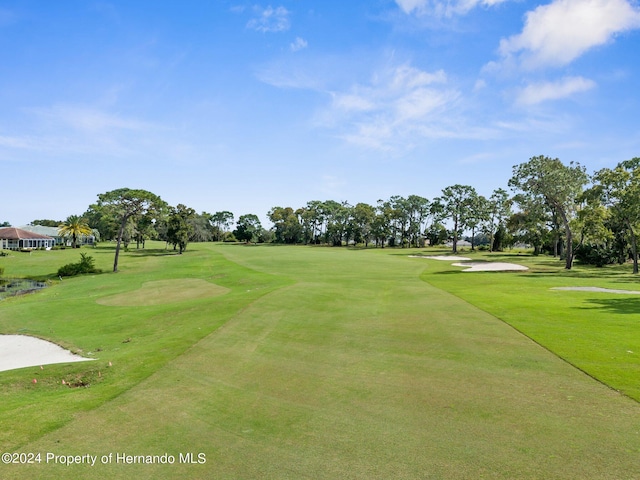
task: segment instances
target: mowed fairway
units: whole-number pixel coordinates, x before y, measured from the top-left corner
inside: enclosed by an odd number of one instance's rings
[[[344,248],[213,245],[194,245],[182,256],[126,254],[121,261],[123,272],[69,280],[36,295],[0,302],[0,333],[24,330],[94,354],[100,366],[59,366],[0,373],[1,451],[53,453],[59,455],[113,455],[112,460],[94,465],[0,465],[0,479],[59,478],[199,478],[285,478],[600,479],[640,478],[640,404],[594,380],[494,316],[428,283],[429,261],[409,257],[405,250],[348,250]],[[185,278],[200,279],[216,286],[209,296],[178,295],[177,301],[146,305],[121,304],[128,292],[140,302],[140,290],[174,278],[183,288]],[[174,455],[174,465],[116,463],[117,455],[163,455]],[[66,388],[56,381],[71,371],[92,377],[90,387]],[[204,453],[206,463],[180,464],[179,454]],[[104,298],[120,298],[119,306],[104,305]],[[460,281],[471,282],[474,274],[460,274]],[[32,386],[29,381],[39,371],[41,382]]]

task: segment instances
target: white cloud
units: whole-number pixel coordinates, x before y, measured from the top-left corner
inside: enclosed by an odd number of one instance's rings
[[[387,150],[400,145],[407,146],[409,137],[434,137],[451,136],[451,132],[443,125],[443,118],[447,110],[455,105],[460,96],[459,92],[447,85],[448,80],[444,71],[428,72],[406,65],[402,65],[377,73],[369,84],[357,84],[345,91],[332,91],[332,104],[322,117],[322,122],[324,126],[338,131],[338,136],[351,143],[372,148]]]
[[[0,147],[4,147],[14,149],[36,149],[33,141],[27,137],[4,136],[0,136]]]
[[[47,121],[52,124],[63,124],[78,130],[97,132],[111,129],[124,130],[141,130],[149,128],[151,124],[137,120],[109,113],[88,107],[68,105],[58,105],[48,108],[33,110],[40,118]]]
[[[418,16],[427,15],[443,16],[448,17],[455,15],[462,15],[467,13],[478,6],[485,7],[490,7],[510,0],[396,0],[396,3],[405,14],[409,15],[413,14]]]
[[[256,17],[252,19],[247,23],[247,27],[262,32],[279,32],[288,30],[290,27],[290,23],[289,19],[290,13],[287,9],[282,6],[275,8],[269,6],[265,8],[255,6],[254,10]]]
[[[555,100],[565,98],[577,93],[588,91],[597,85],[591,80],[580,77],[566,77],[559,81],[555,82],[545,82],[530,84],[520,91],[516,102],[521,105],[534,105],[549,100]]]
[[[521,33],[500,41],[499,51],[503,58],[503,64],[514,60],[525,69],[534,69],[550,66],[555,67],[567,65],[590,49],[610,42],[617,34],[640,27],[640,11],[625,0],[557,0],[549,4],[541,6],[527,13],[524,27]]]
[[[290,47],[291,51],[296,52],[301,50],[307,48],[308,45],[307,41],[300,37],[296,37],[295,41],[290,44]]]
[[[166,127],[111,113],[88,106],[70,105],[61,104],[50,107],[24,110],[28,117],[29,128],[13,134],[9,132],[0,132],[0,155],[7,151],[20,157],[19,152],[42,152],[56,156],[90,155],[113,156],[123,157],[150,151],[156,147],[166,153],[169,145]]]

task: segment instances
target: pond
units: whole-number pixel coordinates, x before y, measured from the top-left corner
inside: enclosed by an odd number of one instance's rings
[[[47,282],[21,278],[2,278],[0,281],[0,300],[12,296],[30,293],[47,287]]]

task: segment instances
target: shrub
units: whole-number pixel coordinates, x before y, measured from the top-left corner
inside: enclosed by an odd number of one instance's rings
[[[602,267],[605,265],[616,263],[617,259],[617,253],[612,249],[605,246],[597,245],[588,245],[584,244],[577,247],[575,253],[575,258],[582,263],[594,265],[598,267]]]
[[[76,263],[71,263],[59,268],[57,273],[59,277],[64,277],[73,276],[81,274],[92,273],[100,273],[101,271],[95,268],[94,258],[84,253],[81,253],[81,258],[80,262]]]
[[[238,241],[234,234],[230,232],[224,236],[223,242],[236,242]]]

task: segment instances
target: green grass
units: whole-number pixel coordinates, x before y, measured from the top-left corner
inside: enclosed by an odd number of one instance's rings
[[[96,466],[0,465],[0,478],[505,478],[636,478],[640,451],[639,404],[594,380],[550,352],[557,350],[534,336],[550,327],[552,317],[578,331],[584,330],[584,299],[571,303],[544,301],[545,296],[578,299],[581,292],[548,292],[547,285],[595,284],[601,279],[633,288],[630,276],[610,270],[563,273],[556,263],[545,261],[536,266],[538,274],[459,274],[449,264],[408,257],[410,250],[358,250],[334,248],[193,244],[184,255],[166,255],[162,248],[123,254],[120,273],[66,279],[37,294],[0,301],[0,333],[26,333],[51,339],[99,361],[0,372],[0,451],[106,455],[206,454],[206,464],[142,465],[102,464]],[[177,287],[175,301],[141,306],[111,306],[98,303],[101,298],[138,298],[151,282],[184,284],[184,279],[199,279],[226,290],[224,295],[191,298]],[[0,260],[8,275],[46,276],[78,256],[62,250]],[[606,331],[636,317],[631,306],[587,304],[593,322],[599,322]],[[113,249],[105,247],[94,249],[97,267],[109,270]],[[523,335],[508,324],[508,315],[525,317],[522,324],[536,330]],[[60,385],[60,378],[86,378],[90,387],[70,388]],[[593,344],[567,339],[559,342],[587,352]],[[610,322],[611,309],[631,311]],[[621,362],[611,362],[601,368],[612,372]],[[519,306],[524,293],[531,305]],[[538,317],[529,309],[541,308]],[[29,383],[38,374],[38,385]]]
[[[505,261],[530,266],[530,271],[522,273],[506,273],[486,272],[464,273],[460,268],[450,266],[451,262],[432,262],[421,278],[433,285],[446,290],[501,319],[575,366],[607,385],[640,402],[640,296],[578,291],[553,291],[553,287],[580,287],[589,286],[620,290],[640,290],[640,279],[630,273],[630,266],[617,266],[604,269],[577,265],[570,271],[563,270],[560,260],[545,257],[499,254],[474,254],[474,260]]]

